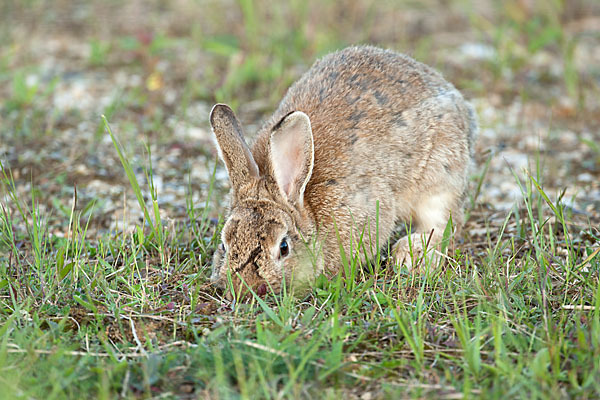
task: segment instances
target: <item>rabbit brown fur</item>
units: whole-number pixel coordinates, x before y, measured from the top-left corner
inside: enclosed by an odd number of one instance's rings
[[[212,280],[222,284],[231,278],[237,291],[243,288],[242,280],[261,295],[270,287],[277,292],[284,281],[294,287],[304,287],[322,272],[331,277],[341,270],[340,243],[348,255],[361,236],[365,248],[375,249],[386,243],[399,222],[410,222],[412,227],[412,251],[417,253],[424,250],[424,236],[434,245],[440,242],[449,217],[459,228],[463,221],[463,202],[467,185],[467,174],[477,130],[475,112],[457,90],[433,69],[402,54],[369,46],[347,48],[326,56],[317,62],[289,90],[272,117],[261,128],[251,151],[245,143],[240,125],[231,109],[224,105],[216,105],[211,112],[211,125],[230,177],[232,188],[230,211],[222,232],[223,245],[215,255]],[[410,263],[408,236],[396,242],[394,253],[397,261]]]

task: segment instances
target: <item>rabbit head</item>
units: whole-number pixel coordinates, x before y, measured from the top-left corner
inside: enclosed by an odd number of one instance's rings
[[[231,108],[222,104],[216,104],[210,113],[210,121],[220,156],[226,166],[231,184],[230,211],[222,230],[220,244],[213,261],[212,281],[223,288],[231,280],[236,294],[249,293],[249,287],[258,295],[263,295],[272,290],[278,292],[284,283],[290,288],[305,288],[322,270],[323,260],[314,249],[316,226],[304,201],[304,191],[311,176],[314,160],[313,137],[308,116],[301,112],[290,113],[274,126],[269,136],[268,154],[253,155],[243,137],[243,131]]]

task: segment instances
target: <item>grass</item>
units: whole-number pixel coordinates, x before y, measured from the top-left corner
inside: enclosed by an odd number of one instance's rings
[[[320,3],[295,1],[288,4],[240,0],[231,11],[216,3],[205,18],[179,36],[176,27],[148,34],[147,27],[106,37],[95,34],[79,38],[90,50],[80,63],[85,72],[102,74],[117,70],[139,75],[139,85],[115,87],[118,96],[94,110],[88,122],[83,111],[53,110],[49,101],[69,83],[68,77],[28,80],[40,67],[20,61],[12,46],[0,46],[0,145],[0,398],[386,398],[600,398],[600,235],[597,215],[574,207],[565,192],[577,183],[560,186],[550,172],[555,154],[537,148],[527,173],[514,169],[511,179],[521,198],[504,212],[481,200],[488,189],[506,182],[492,181],[495,153],[481,155],[467,212],[469,220],[462,236],[452,237],[449,226],[444,236],[450,251],[440,267],[427,264],[420,275],[387,263],[385,250],[364,248],[362,237],[353,252],[342,256],[347,278],[318,279],[308,295],[298,299],[287,293],[262,299],[254,295],[248,303],[230,302],[207,282],[226,202],[222,171],[206,142],[175,138],[170,114],[191,127],[197,125],[196,105],[223,100],[239,105],[245,120],[256,120],[277,103],[284,90],[316,56],[350,42],[383,42],[399,48],[395,27],[385,17],[397,8],[393,5]],[[493,47],[498,56],[448,78],[463,83],[471,97],[494,95],[534,102],[545,84],[577,104],[574,119],[556,117],[556,125],[595,127],[588,101],[598,92],[589,73],[579,73],[575,57],[581,38],[571,33],[561,19],[566,7],[560,1],[528,18],[527,11],[517,1],[491,19],[468,10],[463,14],[477,36]],[[410,33],[400,36],[408,48],[446,71],[434,31],[409,41]],[[525,85],[523,76],[534,70],[532,57],[546,50],[564,65],[558,76],[536,78]],[[65,145],[61,134],[71,129],[84,136],[70,159],[55,159],[53,142]],[[582,136],[582,169],[597,177],[598,140]],[[25,6],[6,6],[8,16],[22,8],[43,22],[44,1],[31,1]],[[106,193],[90,195],[89,187],[103,178],[121,190],[114,198]],[[157,93],[168,87],[183,88],[175,103],[162,103]],[[186,188],[174,204],[162,202],[171,185]],[[202,67],[193,63],[195,47],[201,48]],[[374,256],[364,264],[356,254],[360,249]],[[548,94],[546,106],[552,108],[558,100]],[[40,160],[29,160],[28,151],[38,151]],[[10,38],[19,34],[0,24]],[[140,217],[132,224],[125,220],[129,214]],[[243,108],[253,98],[264,102]],[[402,6],[419,13],[418,4]],[[493,128],[482,115],[483,128]],[[98,163],[86,163],[103,153]]]
[[[176,230],[170,234],[179,239],[165,244],[169,233],[152,224],[124,238],[106,237],[88,245],[80,214],[75,213],[75,193],[67,238],[52,244],[33,195],[30,206],[18,202],[9,172],[4,168],[3,189],[17,206],[19,216],[1,208],[2,245],[10,258],[2,271],[3,298],[0,361],[5,397],[79,397],[85,394],[110,398],[118,394],[130,397],[157,395],[215,397],[337,397],[346,392],[373,390],[382,397],[422,396],[437,392],[447,396],[518,397],[595,396],[599,395],[600,291],[598,283],[599,260],[597,247],[573,244],[567,215],[560,198],[552,201],[534,177],[520,183],[526,201],[507,216],[499,232],[489,232],[496,239],[483,247],[488,254],[478,257],[456,252],[443,269],[428,269],[424,275],[415,276],[383,264],[371,266],[375,274],[358,273],[355,255],[349,259],[352,279],[321,280],[309,296],[300,300],[285,294],[266,301],[256,297],[250,304],[238,304],[231,309],[206,285],[207,267],[194,265],[196,260],[172,255],[178,245],[193,246],[193,239]],[[196,231],[215,244],[212,228],[202,226]],[[31,243],[31,258],[25,256],[18,243]],[[18,220],[26,221],[26,229],[20,234],[13,229]],[[508,237],[507,227],[517,225],[522,234]],[[136,191],[142,192],[134,176],[131,181]],[[50,379],[40,379],[40,372],[51,374]],[[130,168],[124,155],[122,159],[125,170]]]

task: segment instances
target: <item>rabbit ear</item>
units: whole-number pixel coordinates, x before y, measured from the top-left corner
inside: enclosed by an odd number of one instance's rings
[[[210,115],[210,123],[217,142],[219,154],[226,166],[233,189],[237,188],[250,177],[259,175],[259,170],[251,152],[243,137],[243,132],[239,122],[231,108],[224,104],[216,104],[212,109]]]
[[[296,111],[286,116],[275,126],[270,138],[271,161],[275,179],[280,189],[290,202],[302,205],[305,188],[311,176],[314,162],[314,149],[311,125],[309,117],[304,112]]]

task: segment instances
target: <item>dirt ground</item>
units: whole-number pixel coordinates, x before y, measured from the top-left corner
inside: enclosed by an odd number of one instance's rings
[[[0,156],[4,165],[10,166],[20,193],[27,199],[32,188],[41,193],[39,207],[48,214],[53,233],[61,236],[64,219],[55,209],[70,210],[74,185],[80,206],[96,198],[89,235],[131,227],[137,223],[141,214],[114,149],[101,124],[100,115],[106,113],[115,132],[133,158],[141,182],[146,179],[140,166],[146,165],[144,142],[149,146],[160,203],[167,219],[183,218],[186,192],[190,185],[195,203],[201,203],[206,196],[206,186],[216,156],[206,118],[212,104],[211,88],[219,87],[202,67],[217,57],[189,39],[199,29],[202,37],[220,33],[201,7],[182,1],[163,7],[158,3],[128,2],[126,6],[62,2],[51,8],[14,6],[4,18],[17,22],[3,24],[9,34],[1,49],[3,71],[0,82],[0,95],[4,100],[0,121]],[[380,43],[414,55],[440,69],[447,78],[458,86],[476,107],[481,127],[473,179],[489,164],[473,213],[477,220],[469,224],[472,235],[485,231],[486,221],[509,210],[522,195],[515,177],[539,176],[548,195],[553,199],[564,190],[563,201],[577,214],[597,223],[600,206],[600,98],[598,91],[600,83],[600,17],[596,6],[582,6],[571,15],[564,15],[564,36],[577,41],[566,62],[557,40],[527,55],[529,45],[518,38],[499,46],[484,28],[476,30],[465,15],[452,8],[446,13],[416,9],[394,14],[364,33],[360,40]],[[250,134],[275,105],[273,99],[255,98],[251,87],[237,100],[239,112]],[[309,56],[285,77],[296,76],[308,67],[313,57]],[[406,48],[395,42],[398,37],[425,39]],[[235,20],[241,17],[225,2],[221,9],[228,12],[220,18]],[[479,24],[496,23],[491,4],[480,12],[492,15]],[[219,187],[227,187],[226,175],[219,164],[217,176]],[[30,100],[19,92],[19,83],[35,91]],[[349,15],[334,28],[341,29],[358,16]],[[571,68],[575,85],[570,89],[564,81]],[[408,23],[402,28],[388,20],[396,18]],[[222,201],[217,201],[213,216],[222,210]],[[243,37],[239,23],[232,30]],[[246,57],[242,46],[236,57]],[[513,12],[528,13],[527,6]],[[234,58],[226,68],[236,68]],[[361,8],[349,10],[360,15]]]

